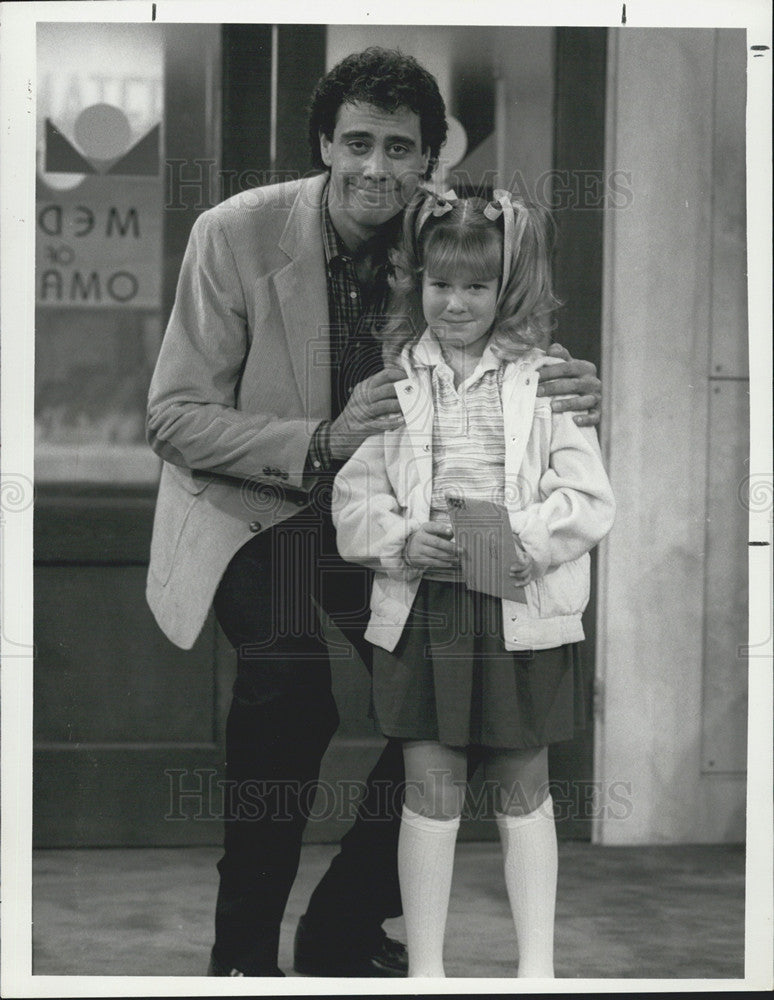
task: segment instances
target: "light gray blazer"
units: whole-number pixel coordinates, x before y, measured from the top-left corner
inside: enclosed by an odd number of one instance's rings
[[[155,515],[146,596],[159,625],[172,642],[185,649],[192,647],[203,625],[220,578],[234,553],[253,535],[299,511],[309,500],[301,480],[311,436],[319,421],[330,417],[330,381],[327,289],[320,209],[326,175],[243,192],[202,214],[194,224],[181,269],[175,302],[150,387],[147,426],[148,443],[164,460]]]

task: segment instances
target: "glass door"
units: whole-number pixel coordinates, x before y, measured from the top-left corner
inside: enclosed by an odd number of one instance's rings
[[[196,215],[219,199],[213,187],[219,162],[221,29],[220,25],[39,23],[37,59],[36,403],[34,771],[34,841],[37,846],[57,846],[211,842],[218,837],[214,823],[174,823],[170,818],[170,784],[197,767],[216,773],[221,757],[223,687],[229,665],[212,620],[191,653],[179,651],[159,631],[145,603],[145,578],[160,461],[144,441],[146,397],[188,234]]]

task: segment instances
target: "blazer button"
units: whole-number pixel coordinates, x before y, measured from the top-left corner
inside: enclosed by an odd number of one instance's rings
[[[266,466],[268,467],[263,467],[262,472],[263,475],[270,475],[272,471],[270,467]]]
[[[262,530],[262,526],[261,522],[257,521],[253,521],[249,523],[249,528],[251,532],[256,533],[260,532]]]

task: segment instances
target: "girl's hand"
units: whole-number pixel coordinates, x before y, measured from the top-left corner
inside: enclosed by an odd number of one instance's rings
[[[404,551],[404,556],[408,565],[414,568],[452,568],[459,565],[459,554],[456,544],[452,541],[453,533],[451,527],[439,522],[427,522],[413,532],[406,544]]]
[[[509,570],[509,575],[517,587],[524,587],[533,579],[534,565],[534,561],[524,549],[520,542],[518,536],[514,535],[514,540],[519,561],[511,566]]]
[[[539,370],[538,396],[566,395],[570,397],[552,401],[552,410],[556,412],[582,410],[589,411],[574,417],[574,422],[580,426],[593,426],[600,422],[601,411],[602,383],[596,376],[596,366],[587,361],[573,359],[567,350],[559,344],[555,343],[546,352],[549,356],[563,359],[563,364],[547,365]]]

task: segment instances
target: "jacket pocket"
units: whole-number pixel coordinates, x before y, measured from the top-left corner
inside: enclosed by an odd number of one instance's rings
[[[168,466],[176,481],[188,492],[195,495],[203,491],[214,478],[213,474],[205,471],[193,470],[178,466]]]
[[[156,506],[150,552],[149,572],[164,586],[169,580],[188,517],[199,496],[212,479],[211,475],[193,473],[186,469],[165,464]]]
[[[560,565],[537,580],[538,613],[541,618],[550,618],[582,613],[588,603],[590,591],[590,558],[587,553],[577,559]]]
[[[370,609],[373,616],[383,621],[402,624],[408,616],[418,585],[418,581],[390,578],[380,572],[374,575],[370,603]]]

